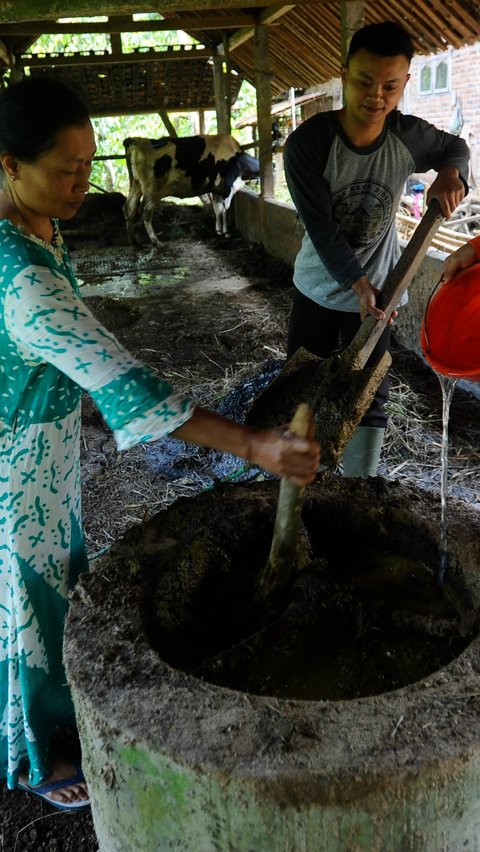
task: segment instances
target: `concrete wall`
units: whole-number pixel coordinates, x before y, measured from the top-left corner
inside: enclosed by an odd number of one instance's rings
[[[274,200],[263,201],[258,194],[248,189],[242,189],[234,197],[235,228],[241,233],[243,237],[251,242],[263,244],[264,248],[270,255],[283,261],[293,267],[295,257],[299,250],[303,234],[303,227],[298,220],[294,205]]]
[[[236,194],[234,201],[235,225],[244,238],[252,242],[262,244],[268,253],[288,264],[293,268],[295,257],[300,247],[303,234],[303,227],[300,223],[293,205],[272,200],[265,201],[257,194],[247,189],[243,189]],[[423,315],[430,296],[439,281],[445,254],[434,249],[430,249],[409,287],[409,303],[401,309],[395,324],[395,334],[398,342],[422,356],[419,336]],[[461,385],[479,396],[478,385],[462,381]]]

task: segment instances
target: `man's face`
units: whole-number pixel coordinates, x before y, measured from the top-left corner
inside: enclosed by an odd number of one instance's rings
[[[380,133],[387,115],[396,107],[402,96],[406,84],[409,78],[409,60],[403,55],[383,57],[361,48],[350,60],[347,68],[342,69],[342,77],[344,84],[344,100],[346,113],[350,119],[363,125],[373,127],[377,126]]]

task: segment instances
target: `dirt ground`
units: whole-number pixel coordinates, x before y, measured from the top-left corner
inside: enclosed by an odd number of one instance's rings
[[[179,389],[192,395],[196,400],[240,421],[254,396],[277,371],[285,355],[286,330],[292,289],[289,268],[266,257],[262,250],[239,239],[221,240],[213,235],[212,211],[184,205],[168,207],[161,220],[166,250],[128,246],[118,210],[106,230],[91,224],[88,238],[79,238],[71,228],[66,236],[88,306],[133,353]],[[111,434],[87,397],[84,401],[82,447],[84,528],[90,559],[103,552],[128,528],[148,518],[178,499],[212,487],[221,478],[244,480],[258,476],[258,470],[244,470],[242,461],[166,439],[118,454]],[[387,478],[396,478],[440,492],[441,394],[436,376],[417,358],[395,346],[389,428],[380,472]],[[37,798],[21,792],[9,792],[3,787],[0,793],[0,851],[15,852],[97,852],[98,848],[90,813],[71,814],[55,811]],[[480,509],[479,425],[480,401],[457,389],[452,403],[450,425],[450,492],[470,505]]]

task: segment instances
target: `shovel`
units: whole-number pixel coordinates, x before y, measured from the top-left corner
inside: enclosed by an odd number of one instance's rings
[[[354,339],[344,351],[323,360],[302,348],[297,351],[267,388],[255,399],[245,418],[247,424],[262,427],[279,425],[290,421],[298,403],[306,401],[314,411],[317,428],[317,438],[321,446],[323,466],[335,468],[358,424],[371,405],[376,392],[391,365],[391,357],[387,351],[374,367],[365,368],[366,363],[387,324],[387,320],[396,308],[422,261],[434,235],[443,220],[443,216],[438,200],[434,198],[405,248],[399,260],[389,275],[380,296],[379,305],[386,315],[383,321],[369,315],[363,321]]]

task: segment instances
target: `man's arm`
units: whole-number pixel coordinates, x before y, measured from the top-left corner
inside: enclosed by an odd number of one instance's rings
[[[438,172],[437,177],[431,186],[427,194],[427,204],[429,204],[432,198],[437,198],[443,213],[446,218],[450,218],[453,213],[466,195],[465,186],[460,176],[459,170],[452,166],[442,166]]]
[[[339,224],[333,219],[331,198],[328,185],[323,176],[329,150],[331,131],[324,116],[322,121],[312,121],[300,126],[287,140],[284,154],[285,176],[292,199],[307,232],[318,254],[332,278],[347,290],[365,273],[350,245],[340,232]]]
[[[416,116],[404,116],[399,112],[393,121],[398,121],[399,135],[410,151],[415,163],[415,171],[422,173],[434,169],[438,174],[427,195],[428,202],[434,197],[438,198],[443,213],[448,219],[469,190],[468,173],[470,154],[467,144],[462,138],[438,129],[428,122]]]

